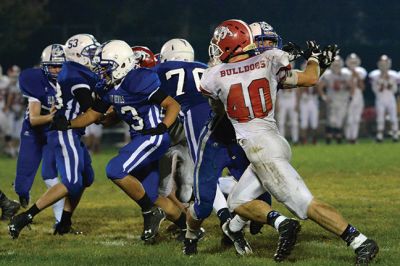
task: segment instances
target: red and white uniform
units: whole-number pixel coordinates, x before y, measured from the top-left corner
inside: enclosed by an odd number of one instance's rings
[[[299,139],[299,129],[297,105],[297,97],[295,89],[284,89],[278,91],[278,95],[277,100],[278,110],[277,117],[279,130],[281,135],[285,137],[285,127],[287,122],[286,118],[288,117],[289,121],[290,121],[291,137],[292,142],[296,143]]]
[[[5,112],[4,109],[5,108],[7,103],[7,99],[10,89],[10,79],[6,76],[1,73],[0,74],[0,135],[11,135],[12,131],[12,121],[9,117],[10,112],[9,111]]]
[[[358,138],[359,128],[360,123],[362,114],[364,107],[364,101],[363,96],[362,89],[357,86],[351,96],[351,100],[348,107],[347,113],[347,117],[345,133],[346,139],[351,140],[355,140]],[[354,84],[358,84],[359,79],[364,83],[367,75],[367,71],[362,67],[359,66],[355,68],[355,74],[349,68],[344,68],[344,71],[348,73],[353,81]]]
[[[301,88],[301,93],[299,101],[300,121],[300,128],[303,130],[310,128],[314,130],[318,128],[319,108],[317,89],[314,87],[309,87],[307,88]]]
[[[325,72],[321,78],[326,85],[327,107],[327,114],[328,124],[330,127],[339,129],[343,128],[344,123],[348,107],[350,95],[350,83],[351,75],[346,71],[342,68],[339,74],[334,73],[333,71],[329,69]]]
[[[396,72],[389,70],[387,75],[382,75],[380,70],[373,70],[369,75],[372,85],[372,89],[376,95],[375,103],[377,118],[377,126],[378,134],[384,130],[385,122],[385,114],[388,115],[391,123],[392,129],[393,138],[396,139],[398,138],[398,126],[397,105],[395,95],[398,89],[397,79],[398,77]],[[381,140],[382,136],[376,136]]]
[[[290,67],[288,54],[278,49],[271,49],[261,54],[236,63],[221,64],[207,69],[201,80],[201,86],[205,94],[215,99],[219,99],[224,105],[227,113],[235,129],[237,137],[251,164],[231,193],[228,202],[231,210],[251,199],[257,198],[261,192],[268,190],[277,200],[283,203],[299,217],[303,219],[307,218],[307,208],[313,197],[296,170],[290,165],[291,151],[289,144],[279,133],[274,117],[276,96],[278,84],[284,80]],[[243,197],[239,194],[246,190],[247,197]]]

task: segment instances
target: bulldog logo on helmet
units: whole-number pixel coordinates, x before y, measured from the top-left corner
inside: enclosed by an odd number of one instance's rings
[[[218,43],[221,40],[226,38],[226,36],[233,36],[233,34],[229,29],[228,27],[224,26],[220,26],[216,28],[214,32],[214,38]]]

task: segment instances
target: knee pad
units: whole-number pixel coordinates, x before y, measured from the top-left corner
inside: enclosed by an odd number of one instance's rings
[[[68,191],[69,195],[72,199],[75,199],[80,197],[83,191],[83,186],[81,184],[77,183],[74,184],[66,182],[62,182],[66,187]]]
[[[205,219],[212,213],[213,207],[213,203],[208,202],[204,202],[202,201],[199,205],[196,201],[195,204],[193,206],[193,210],[192,210],[194,213],[193,217],[196,219],[200,220]]]
[[[115,159],[111,159],[109,163],[107,164],[106,169],[106,173],[107,177],[111,180],[120,179],[127,175],[122,173],[121,168],[121,166],[117,166],[113,161]]]

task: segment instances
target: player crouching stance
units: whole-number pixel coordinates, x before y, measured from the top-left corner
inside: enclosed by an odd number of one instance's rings
[[[175,121],[180,109],[179,104],[174,100],[159,90],[160,82],[156,73],[149,69],[143,68],[137,69],[132,50],[126,42],[115,40],[105,43],[98,49],[93,60],[101,81],[97,88],[98,97],[93,107],[82,115],[70,121],[65,119],[57,122],[57,128],[63,130],[70,128],[81,128],[100,120],[111,106],[120,118],[130,125],[131,141],[119,151],[118,155],[110,160],[106,168],[106,175],[141,207],[144,219],[144,228],[141,239],[148,243],[153,243],[158,232],[160,224],[166,217],[163,210],[155,206],[155,204],[163,208],[168,218],[178,225],[186,227],[185,223],[186,217],[184,213],[168,199],[158,196],[159,176],[158,161],[168,149],[170,140],[167,130]],[[160,120],[160,106],[166,109],[164,120]]]
[[[268,191],[280,202],[301,219],[309,218],[325,229],[339,236],[356,251],[356,264],[367,264],[375,257],[379,250],[376,242],[366,237],[344,219],[339,212],[332,207],[314,198],[298,173],[290,164],[291,150],[287,142],[279,133],[274,119],[275,101],[278,86],[314,86],[318,81],[320,74],[320,67],[325,68],[331,64],[338,50],[329,45],[322,53],[317,45],[313,42],[308,42],[308,49],[302,53],[308,62],[304,72],[289,69],[289,54],[279,49],[270,49],[258,55],[254,52],[254,47],[252,34],[247,24],[242,21],[234,20],[229,20],[222,23],[216,28],[210,47],[211,55],[215,58],[219,59],[222,63],[207,70],[202,77],[201,86],[206,95],[223,103],[236,132],[236,136],[251,164],[233,190],[228,201],[231,209],[244,218],[255,220],[263,219],[274,223],[280,233],[277,251],[273,258],[277,261],[281,261],[288,257],[295,243],[299,229],[295,223],[286,229],[288,233],[283,237],[280,228],[289,220],[276,213],[264,203],[263,208],[259,208],[259,201],[252,201],[263,191]],[[263,189],[259,190],[254,185],[255,181]]]

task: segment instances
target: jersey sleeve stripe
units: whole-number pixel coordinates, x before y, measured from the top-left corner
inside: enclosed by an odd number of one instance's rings
[[[76,96],[74,94],[74,92],[75,90],[81,88],[88,88],[86,89],[90,90],[90,86],[87,84],[77,84],[71,87],[71,91],[72,95]]]

